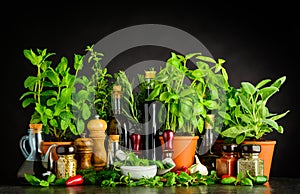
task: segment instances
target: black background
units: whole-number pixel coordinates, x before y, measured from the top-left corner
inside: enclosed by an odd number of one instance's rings
[[[57,57],[65,56],[71,59],[74,53],[85,54],[85,47],[96,43],[104,37],[115,31],[138,24],[162,24],[172,26],[183,30],[192,35],[202,42],[215,58],[226,58],[226,65],[230,78],[230,83],[238,87],[241,81],[249,81],[255,84],[262,79],[269,78],[273,80],[286,74],[287,79],[280,92],[274,95],[269,103],[271,112],[283,112],[289,109],[291,112],[279,122],[284,126],[285,131],[282,135],[275,132],[265,138],[277,139],[271,172],[271,177],[300,177],[297,166],[300,162],[298,154],[299,148],[298,136],[300,131],[297,122],[299,111],[299,90],[298,71],[299,61],[298,57],[299,45],[299,21],[297,17],[296,6],[285,1],[284,4],[247,4],[233,5],[222,3],[209,4],[201,2],[196,3],[185,1],[162,4],[162,2],[147,1],[142,4],[95,3],[90,2],[82,3],[59,3],[51,1],[47,3],[36,3],[22,4],[9,2],[9,6],[2,7],[7,13],[1,12],[2,30],[1,73],[1,90],[2,107],[1,154],[1,183],[10,184],[14,183],[17,171],[24,159],[19,148],[19,139],[26,134],[31,110],[23,110],[19,98],[24,91],[23,82],[29,74],[34,74],[34,70],[23,56],[23,49],[47,48],[51,52],[57,53]],[[162,52],[157,54],[160,50],[151,49],[146,51],[138,50],[139,56],[134,56],[135,51],[128,52],[128,56],[114,61],[122,64],[132,64],[142,58],[169,58]]]

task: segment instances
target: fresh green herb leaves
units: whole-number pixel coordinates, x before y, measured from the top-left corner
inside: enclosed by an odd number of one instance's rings
[[[33,175],[25,173],[24,175],[26,180],[32,185],[34,186],[38,186],[47,187],[52,183],[54,182],[56,178],[55,174],[51,173],[50,176],[49,174],[46,180],[42,180],[38,178]]]

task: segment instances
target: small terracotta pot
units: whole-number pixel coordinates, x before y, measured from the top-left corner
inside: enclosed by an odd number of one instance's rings
[[[172,170],[173,171],[175,171],[179,169],[183,166],[190,167],[194,162],[195,155],[196,153],[197,141],[199,138],[199,136],[176,136],[175,134],[173,142],[173,149],[174,151],[173,156],[172,158],[176,165]],[[160,136],[159,138],[161,142],[162,146],[163,150],[164,148],[164,144],[163,137]]]

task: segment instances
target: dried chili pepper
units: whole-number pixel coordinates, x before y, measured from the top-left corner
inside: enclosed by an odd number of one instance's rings
[[[66,184],[66,186],[80,185],[84,183],[84,179],[83,176],[78,174],[78,175],[73,176],[68,178],[65,184]]]

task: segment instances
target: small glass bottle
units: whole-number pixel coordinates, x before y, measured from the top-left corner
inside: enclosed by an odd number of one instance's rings
[[[216,159],[216,172],[218,177],[222,177],[224,175],[232,176],[236,176],[237,174],[237,169],[238,151],[238,145],[236,144],[226,144],[222,145],[222,155],[221,157]]]
[[[261,148],[260,145],[254,144],[243,144],[240,146],[241,158],[238,159],[237,164],[237,173],[243,172],[242,173],[244,178],[245,176],[246,178],[246,171],[249,170],[250,175],[255,176],[260,176],[264,175],[264,163],[263,159],[259,158],[259,153],[261,152]]]
[[[69,177],[77,175],[76,174],[77,166],[77,162],[75,158],[74,159],[76,151],[75,146],[71,145],[59,145],[61,146],[57,146],[56,151],[58,155],[58,159],[56,162],[56,177],[59,178],[65,178]]]
[[[119,149],[119,141],[120,135],[115,135],[111,134],[113,135],[109,135],[109,141],[108,139],[109,144],[108,146],[108,150],[107,155],[108,153],[107,160],[107,167],[109,168],[113,168],[114,164],[117,160],[116,153]]]

